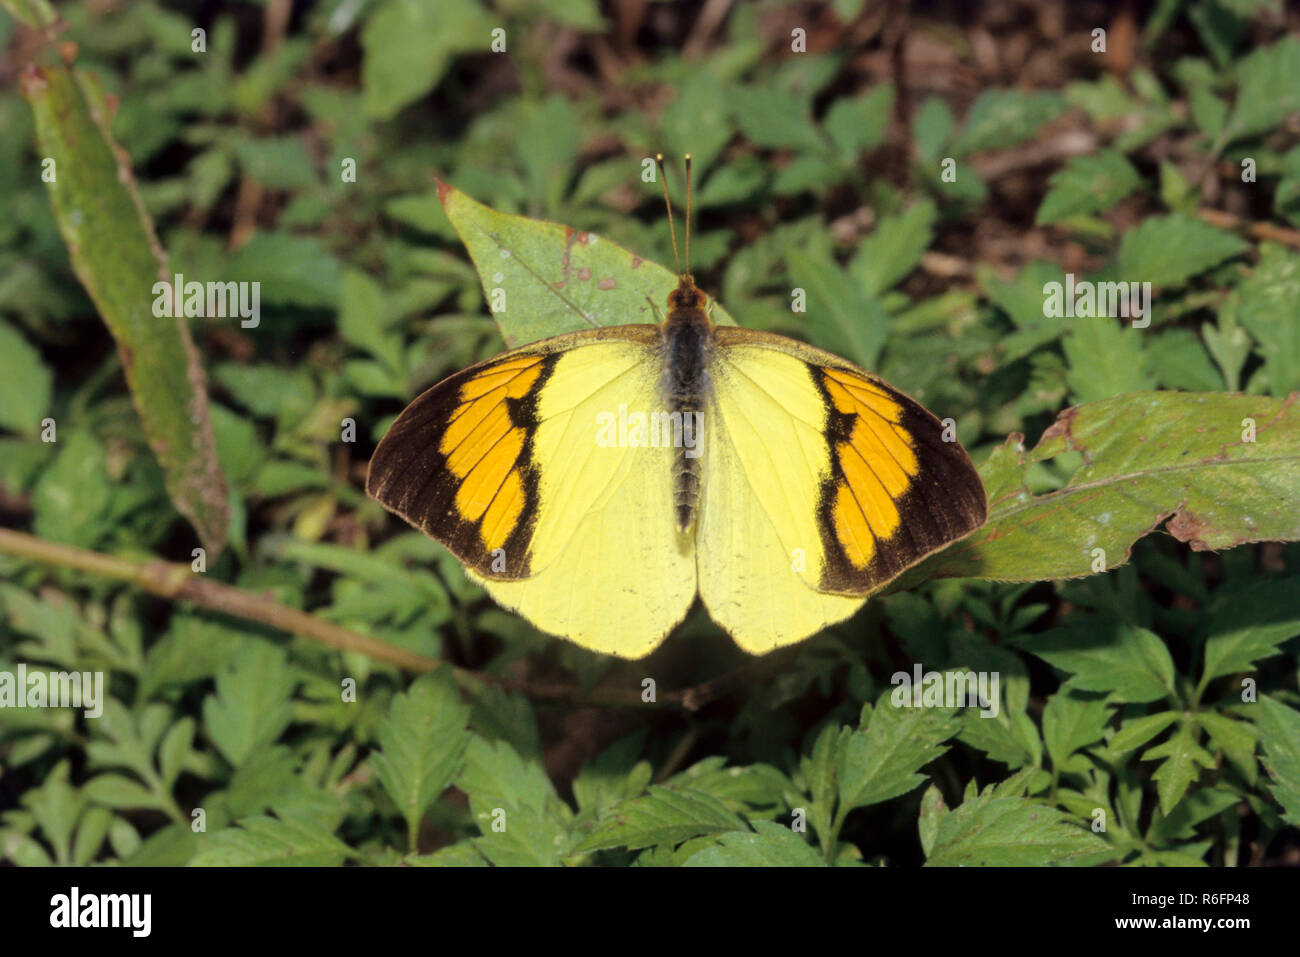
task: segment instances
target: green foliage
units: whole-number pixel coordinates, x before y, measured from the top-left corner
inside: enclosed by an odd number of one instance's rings
[[[836,37],[869,36],[865,47],[792,52],[775,3],[733,4],[712,30],[696,32],[688,6],[656,5],[634,36],[616,34],[596,3],[375,2],[298,7],[281,37],[261,36],[248,12],[214,6],[195,22],[154,2],[58,4],[78,53],[70,65],[25,28],[52,25],[57,12],[39,0],[3,0],[0,28],[17,82],[0,90],[0,309],[0,503],[5,525],[113,558],[205,561],[204,576],[415,653],[457,663],[421,677],[196,605],[144,596],[132,585],[0,554],[0,667],[102,671],[103,715],[66,708],[0,708],[0,862],[13,864],[495,866],[1227,865],[1284,859],[1300,826],[1299,557],[1300,430],[1291,393],[1300,388],[1300,149],[1295,124],[1300,45],[1260,3],[1156,3],[1125,74],[1065,55],[1057,84],[980,64],[987,83],[894,87],[866,5],[840,1],[819,12]],[[676,282],[660,184],[644,163],[662,150],[682,241],[682,153],[693,154],[691,267],[719,322],[784,332],[867,365],[953,423],[990,491],[989,526],[924,563],[854,618],[755,670],[697,713],[681,714],[674,691],[738,671],[747,661],[701,615],[685,623],[666,659],[615,663],[542,636],[489,603],[443,548],[387,516],[361,492],[368,455],[404,403],[444,376],[508,346],[595,325],[652,321]],[[261,283],[262,323],[154,317],[152,282],[173,275]],[[1045,286],[1076,281],[1151,283],[1151,319],[1049,315]],[[914,666],[932,675],[998,675],[991,701],[909,705]],[[207,30],[207,51],[191,52],[193,27]]]

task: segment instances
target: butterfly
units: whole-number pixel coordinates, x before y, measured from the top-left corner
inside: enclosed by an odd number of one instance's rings
[[[381,439],[368,467],[367,494],[448,548],[495,600],[541,629],[595,651],[635,659],[654,651],[700,598],[709,615],[747,652],[759,655],[800,641],[854,614],[870,595],[926,556],[985,523],[987,496],[969,456],[935,416],[914,400],[846,359],[786,337],[711,322],[707,298],[678,259],[678,281],[663,321],[602,327],[559,335],[516,348],[449,376],[412,401]],[[687,260],[689,264],[689,160],[687,156]]]

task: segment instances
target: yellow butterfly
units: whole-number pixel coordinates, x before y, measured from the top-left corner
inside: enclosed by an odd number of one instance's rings
[[[757,655],[800,641],[853,614],[872,593],[927,555],[985,523],[986,496],[978,474],[959,443],[945,440],[943,425],[920,404],[847,360],[780,335],[712,324],[691,274],[680,268],[663,323],[619,325],[559,335],[507,352],[448,377],[419,396],[400,415],[376,448],[367,477],[367,494],[449,548],[495,600],[544,630],[599,652],[637,659],[653,651],[688,612],[697,594],[713,619],[746,651]]]

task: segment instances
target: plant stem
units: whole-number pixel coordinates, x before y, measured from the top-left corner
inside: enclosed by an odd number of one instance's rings
[[[0,528],[0,552],[39,562],[127,582],[166,599],[186,601],[206,609],[256,622],[342,650],[356,652],[410,671],[423,673],[445,664],[438,659],[412,652],[281,604],[268,597],[205,578],[187,566],[157,559],[131,560],[49,541],[21,532]],[[493,684],[538,699],[593,706],[620,707],[660,707],[692,712],[743,687],[746,682],[782,665],[787,658],[779,652],[692,687],[660,693],[656,702],[643,702],[640,682],[616,682],[585,690],[572,683],[513,679],[452,666],[457,680],[468,693],[477,693],[483,684]]]

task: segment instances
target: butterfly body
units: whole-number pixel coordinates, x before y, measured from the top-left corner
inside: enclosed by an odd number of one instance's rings
[[[695,288],[692,276],[683,275],[678,287],[669,297],[669,312],[661,329],[663,344],[664,377],[663,390],[666,407],[695,429],[708,398],[708,373],[713,351],[713,327],[704,309],[704,296]],[[677,450],[674,472],[674,503],[679,530],[685,533],[693,526],[699,502],[700,486],[699,457],[684,445]]]

